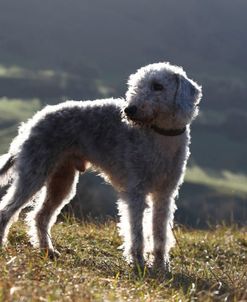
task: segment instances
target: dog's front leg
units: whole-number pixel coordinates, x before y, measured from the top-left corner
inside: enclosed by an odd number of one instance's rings
[[[154,259],[153,266],[154,270],[162,272],[169,270],[169,249],[173,246],[174,240],[172,230],[173,222],[175,207],[174,199],[170,196],[166,194],[160,192],[153,195],[153,220],[152,224],[153,232],[153,245],[154,243],[153,251]]]
[[[132,193],[123,195],[121,201],[119,201],[120,227],[120,231],[124,238],[124,243],[123,245],[125,249],[125,255],[130,262],[132,262],[137,268],[144,269],[144,262],[143,251],[144,247],[143,238],[143,216],[144,210],[146,206],[145,201],[145,197],[141,194]]]
[[[140,266],[142,268],[144,267],[143,248],[144,250],[143,235],[143,213],[145,208],[145,204],[144,200],[140,197],[135,197],[134,199],[129,201],[129,210],[131,239],[131,255],[134,265]]]

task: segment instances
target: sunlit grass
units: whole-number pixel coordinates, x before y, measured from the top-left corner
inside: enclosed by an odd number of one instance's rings
[[[18,99],[9,99],[5,97],[1,97],[3,98],[0,98],[0,117],[1,123],[5,118],[5,120],[9,120],[14,119],[19,122],[24,121],[33,114],[33,112],[39,109],[40,107],[40,101],[37,99],[24,100]]]
[[[1,77],[8,78],[14,78],[19,79],[23,78],[30,79],[40,79],[40,80],[44,79],[48,79],[53,77],[57,74],[52,70],[32,70],[23,68],[19,66],[11,66],[7,67],[7,66],[0,65],[0,79]]]
[[[218,172],[211,170],[204,170],[198,166],[194,166],[187,169],[186,174],[185,181],[189,183],[198,184],[206,186],[214,189],[220,192],[227,194],[232,194],[240,196],[247,196],[247,176],[243,174],[236,174],[229,171],[224,171]]]
[[[247,242],[245,230],[221,227],[210,231],[189,231],[178,227],[175,231],[177,245],[172,251],[171,274],[165,278],[151,276],[147,273],[143,276],[137,276],[125,262],[118,247],[121,243],[115,223],[111,222],[103,224],[87,223],[79,224],[73,220],[55,225],[53,234],[56,247],[62,254],[58,260],[52,261],[45,256],[41,256],[38,251],[31,249],[24,231],[24,226],[20,222],[11,230],[10,243],[6,250],[0,251],[0,264],[1,268],[0,283],[0,301],[151,301],[245,301],[247,297],[247,278],[245,266],[246,262]]]
[[[33,113],[40,109],[41,105],[39,100],[37,99],[24,100],[18,99],[9,99],[4,97],[0,99],[0,139],[1,143],[0,148],[0,153],[3,153],[7,151],[9,144],[14,136],[17,134],[17,130],[18,126],[21,122],[25,122],[27,119],[33,115]]]

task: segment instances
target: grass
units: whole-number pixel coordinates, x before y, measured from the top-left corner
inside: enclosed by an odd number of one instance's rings
[[[13,120],[17,122],[22,122],[26,121],[26,119],[33,115],[33,113],[40,109],[40,103],[38,99],[25,100],[17,99],[9,99],[5,97],[1,97],[3,98],[0,98],[0,112],[1,123],[3,123],[3,121],[9,121]]]
[[[69,222],[58,223],[54,228],[53,235],[56,246],[62,254],[58,260],[52,261],[45,256],[41,256],[38,251],[31,249],[24,231],[23,223],[17,223],[11,231],[9,246],[0,252],[0,265],[1,269],[0,282],[0,301],[111,301],[247,301],[247,279],[246,264],[247,240],[245,230],[221,227],[208,231],[194,231],[176,228],[175,233],[177,240],[177,245],[172,251],[172,274],[164,280],[147,275],[149,274],[136,276],[125,262],[118,247],[121,243],[114,221],[103,224],[98,224],[91,222],[80,224],[73,220]]]
[[[199,166],[194,166],[187,168],[186,172],[185,181],[189,183],[198,184],[211,188],[221,193],[228,194],[236,196],[245,197],[247,196],[247,187],[246,185],[247,181],[247,177],[245,174],[241,174],[233,173],[229,171],[220,171],[220,172],[208,169],[208,170],[200,168]]]
[[[9,99],[3,96],[0,100],[0,139],[1,143],[0,150],[0,154],[1,154],[7,151],[10,143],[13,137],[17,134],[17,130],[18,126],[21,122],[25,122],[27,119],[33,115],[33,113],[40,109],[40,101],[37,99],[24,100],[18,99]]]
[[[4,78],[27,79],[27,80],[31,79],[35,79],[40,81],[45,80],[51,80],[57,77],[58,77],[66,79],[66,78],[70,76],[64,72],[62,72],[58,73],[53,70],[49,69],[43,70],[36,70],[28,69],[17,66],[13,66],[7,67],[3,65],[0,64],[0,78]]]

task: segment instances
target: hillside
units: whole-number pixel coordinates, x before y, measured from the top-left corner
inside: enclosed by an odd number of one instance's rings
[[[18,124],[31,116],[33,112],[47,104],[53,104],[68,99],[82,100],[114,96],[125,96],[127,77],[140,66],[159,61],[166,61],[183,66],[189,75],[202,85],[203,95],[199,116],[192,126],[192,141],[188,172],[178,200],[179,209],[176,218],[179,222],[198,227],[205,227],[223,220],[230,223],[246,224],[247,208],[246,176],[247,172],[247,105],[246,101],[247,91],[247,65],[246,57],[247,37],[246,33],[247,21],[246,16],[247,2],[242,0],[197,1],[159,0],[151,1],[127,0],[122,2],[111,0],[100,1],[76,0],[71,3],[65,0],[42,1],[24,0],[0,1],[0,153],[5,152],[11,139],[16,134]],[[104,216],[117,214],[114,206],[115,194],[108,186],[97,186],[103,181],[97,179],[90,174],[81,179],[78,200],[82,199],[86,202],[74,204],[81,215]]]
[[[246,259],[247,245],[246,230],[240,229],[219,227],[213,230],[205,231],[192,231],[179,228],[174,229],[178,245],[172,250],[172,274],[164,279],[157,279],[146,272],[145,275],[135,275],[122,258],[121,251],[117,249],[121,242],[114,222],[108,222],[103,225],[90,222],[82,224],[70,219],[70,221],[61,222],[54,227],[54,236],[56,248],[63,254],[58,260],[52,261],[41,255],[36,251],[30,248],[22,223],[17,223],[11,233],[10,243],[6,249],[0,252],[0,264],[1,268],[0,283],[0,302],[17,301],[103,301],[188,301],[247,301],[247,288]]]

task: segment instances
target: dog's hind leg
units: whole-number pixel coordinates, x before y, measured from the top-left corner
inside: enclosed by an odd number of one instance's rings
[[[48,253],[49,257],[53,258],[54,256],[58,255],[58,252],[54,250],[53,245],[51,240],[51,236],[50,231],[52,226],[55,222],[59,213],[66,203],[67,203],[72,199],[75,194],[79,173],[77,172],[74,157],[68,158],[59,164],[55,171],[50,177],[47,183],[46,190],[46,195],[43,203],[37,203],[37,205],[32,212],[28,214],[27,219],[28,224],[30,229],[29,233],[31,237],[31,243],[35,246],[39,247],[43,251]],[[82,159],[81,166],[84,164]]]
[[[17,220],[20,212],[28,203],[30,200],[41,188],[43,186],[44,180],[40,178],[36,179],[30,175],[29,176],[22,172],[23,175],[18,177],[13,183],[3,198],[0,204],[0,246],[5,243],[7,239],[8,231],[14,221]]]

